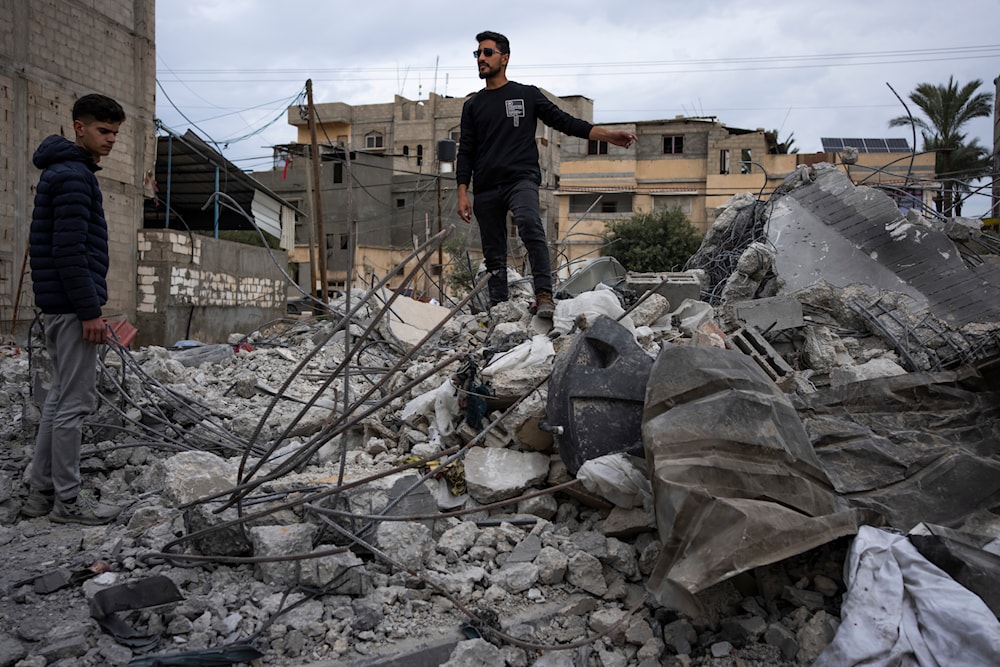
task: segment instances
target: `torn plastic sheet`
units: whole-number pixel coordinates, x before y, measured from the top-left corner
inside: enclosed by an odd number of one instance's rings
[[[556,304],[553,320],[552,331],[567,334],[572,330],[578,317],[583,314],[590,320],[594,320],[599,316],[603,315],[619,321],[627,330],[634,331],[634,324],[630,316],[623,316],[625,312],[617,295],[612,288],[600,283],[593,291],[583,293],[571,299],[559,300]]]
[[[120,611],[130,611],[179,601],[183,599],[175,583],[166,576],[159,575],[98,591],[89,601],[91,615],[100,625],[120,643],[142,653],[151,649],[159,642],[160,633],[144,634],[129,625],[115,614]]]
[[[1000,505],[1000,417],[1000,392],[986,390],[983,378],[972,368],[951,371],[913,373],[858,382],[795,396],[796,405],[821,463],[838,493],[849,499],[853,506],[877,511],[888,525],[905,532],[922,522],[958,527],[972,513]]]
[[[613,453],[586,461],[580,467],[576,474],[588,491],[605,499],[617,506],[626,509],[637,507],[652,508],[652,491],[650,483],[645,474],[645,462],[642,458],[622,453]]]
[[[656,522],[663,548],[646,586],[662,605],[694,616],[703,611],[695,593],[741,572],[790,557],[855,532],[864,516],[835,493],[817,458],[800,419],[786,397],[750,357],[730,350],[673,345],[664,347],[651,370],[647,387],[642,430],[648,471],[653,488]]]
[[[964,667],[992,667],[996,665],[1000,638],[1000,623],[983,600],[965,588],[923,557],[905,536],[868,526],[861,526],[853,543],[845,567],[846,592],[841,610],[841,623],[833,640],[814,663],[812,667],[840,667],[844,665],[865,665],[869,667],[930,667],[960,665]]]
[[[481,375],[485,378],[491,378],[497,374],[502,372],[535,367],[548,362],[555,355],[554,346],[551,339],[543,334],[538,334],[505,352],[496,354],[487,366],[481,370]]]
[[[449,435],[454,432],[457,419],[463,413],[459,401],[459,391],[449,376],[435,389],[426,392],[410,400],[405,406],[401,414],[402,420],[407,421],[419,415],[425,416],[436,428],[440,435]]]

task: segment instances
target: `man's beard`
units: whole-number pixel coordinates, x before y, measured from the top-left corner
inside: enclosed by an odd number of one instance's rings
[[[492,68],[488,66],[486,69],[480,69],[479,74],[479,79],[486,79],[499,73],[500,69],[499,66]]]

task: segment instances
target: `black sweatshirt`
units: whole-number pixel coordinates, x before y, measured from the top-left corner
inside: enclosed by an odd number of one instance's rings
[[[539,156],[535,138],[537,120],[567,135],[587,138],[593,126],[588,122],[574,117],[561,109],[534,86],[509,81],[499,89],[482,89],[464,103],[461,120],[461,134],[457,157],[456,180],[459,185],[470,185],[474,175],[476,188],[481,190],[526,178],[540,184]]]

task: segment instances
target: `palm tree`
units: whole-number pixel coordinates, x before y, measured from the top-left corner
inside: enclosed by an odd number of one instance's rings
[[[769,153],[774,154],[797,154],[799,151],[798,147],[794,147],[795,140],[794,137],[794,132],[790,132],[784,141],[778,141],[778,129],[765,132],[765,136],[768,143]]]
[[[961,86],[950,76],[947,85],[920,83],[908,98],[922,110],[927,119],[906,115],[889,120],[889,127],[910,126],[920,128],[924,143],[924,151],[936,151],[936,177],[943,182],[942,198],[938,203],[938,210],[948,215],[961,214],[961,202],[956,200],[956,193],[969,191],[971,182],[990,173],[990,158],[988,150],[979,144],[977,139],[968,140],[962,129],[965,124],[975,118],[992,116],[992,93],[976,93],[983,80],[977,79]]]

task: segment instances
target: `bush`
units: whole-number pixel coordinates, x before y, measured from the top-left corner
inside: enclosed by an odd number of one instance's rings
[[[635,214],[632,218],[609,223],[603,236],[606,243],[601,252],[603,256],[615,257],[629,272],[645,273],[680,271],[688,260],[700,247],[702,236],[677,207]]]

